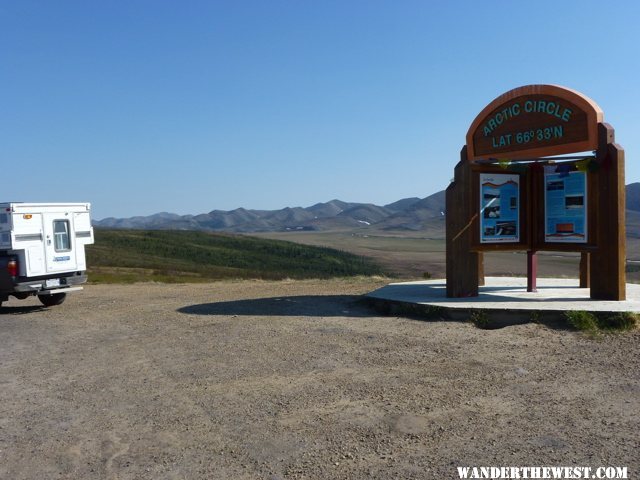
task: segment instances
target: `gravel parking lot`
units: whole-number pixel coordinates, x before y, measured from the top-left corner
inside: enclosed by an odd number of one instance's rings
[[[458,466],[626,466],[632,479],[640,473],[640,331],[592,339],[582,334],[530,324],[483,331],[466,322],[429,321],[380,316],[358,301],[358,296],[386,283],[378,279],[322,281],[246,281],[191,285],[94,285],[70,296],[62,306],[45,309],[34,299],[6,302],[0,312],[0,479],[104,478],[109,479],[455,479]]]

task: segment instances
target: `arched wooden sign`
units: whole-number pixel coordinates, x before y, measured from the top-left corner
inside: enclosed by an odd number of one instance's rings
[[[524,158],[532,156],[538,157],[597,149],[598,143],[597,124],[603,120],[603,113],[596,103],[587,97],[573,90],[553,85],[530,85],[512,90],[502,95],[486,106],[473,122],[467,134],[468,160],[507,157],[511,159]]]
[[[582,256],[580,275],[581,286],[590,287],[592,299],[621,300],[625,299],[625,212],[624,151],[615,141],[613,127],[603,122],[603,112],[593,100],[574,90],[554,85],[529,85],[510,90],[489,103],[472,122],[451,183],[446,191],[447,281],[447,297],[476,296],[483,279],[483,252],[500,250],[528,251],[528,291],[535,291],[536,252],[543,250],[580,252]]]

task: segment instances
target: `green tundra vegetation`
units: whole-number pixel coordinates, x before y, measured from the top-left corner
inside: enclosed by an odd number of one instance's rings
[[[201,282],[224,279],[294,279],[384,275],[382,268],[370,259],[330,248],[303,245],[285,241],[263,239],[239,235],[211,233],[192,231],[158,231],[101,229],[95,229],[95,244],[87,246],[87,257],[89,280],[93,283],[129,283],[141,281],[180,282]]]

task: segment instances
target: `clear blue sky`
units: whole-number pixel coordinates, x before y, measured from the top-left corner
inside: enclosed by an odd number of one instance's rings
[[[3,171],[0,201],[91,201],[95,217],[145,215],[163,211],[185,214],[240,207],[266,209],[308,205],[333,199],[384,204],[406,197],[424,197],[447,186],[471,121],[489,101],[512,88],[535,83],[561,84],[582,92],[599,103],[627,154],[627,183],[640,181],[640,1],[618,1],[336,1],[173,1],[145,0],[99,1],[0,0],[0,161]]]

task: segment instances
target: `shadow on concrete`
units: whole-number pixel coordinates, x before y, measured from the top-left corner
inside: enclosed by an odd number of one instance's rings
[[[362,302],[380,315],[401,317],[421,321],[428,321],[470,323],[481,329],[493,330],[511,326],[533,323],[541,324],[555,330],[571,330],[567,323],[563,311],[541,311],[532,315],[532,311],[522,310],[514,310],[466,308],[451,308],[438,306],[436,302],[429,305],[409,302],[389,300],[371,297],[365,297]]]
[[[250,316],[305,316],[328,317],[370,317],[375,314],[362,302],[362,297],[350,295],[309,295],[307,296],[290,296],[219,302],[192,305],[180,308],[178,312],[182,313],[200,315],[227,315]]]
[[[478,324],[473,319],[473,310],[457,310],[376,299],[363,296],[341,295],[310,295],[306,296],[288,296],[206,303],[181,307],[177,312],[194,315],[229,316],[332,317],[366,318],[382,316],[400,317],[418,321],[453,322],[471,322],[484,329],[495,329],[532,322],[532,318],[523,312],[513,312],[509,315],[497,315],[492,311],[486,318],[485,324]],[[558,321],[556,316],[545,315],[538,321],[552,328],[566,329],[566,324]]]
[[[527,291],[524,287],[519,289],[513,286],[482,286],[481,289],[483,292],[502,291]],[[569,285],[569,286],[560,285],[558,286],[537,286],[537,290],[561,290],[565,289],[569,290],[578,288],[577,286],[573,286]]]
[[[527,299],[526,287],[519,288],[500,286],[481,286],[479,296],[473,297],[447,298],[445,287],[426,285],[406,283],[408,284],[391,284],[381,288],[369,294],[368,297],[382,299],[394,300],[411,303],[422,303],[436,305],[443,304],[452,305],[473,303],[478,304],[498,304],[508,302],[515,302],[524,304],[574,302],[582,302],[588,300],[588,296],[576,296],[577,287],[569,286],[538,286],[538,293],[543,294],[555,291],[566,292],[566,296],[532,296]],[[587,289],[583,290],[588,293]]]
[[[442,303],[453,304],[457,303],[462,304],[467,303],[470,299],[479,304],[498,304],[502,302],[514,302],[514,297],[509,295],[489,294],[483,293],[477,297],[470,297],[463,299],[454,299],[444,298],[431,300],[430,298],[428,303]],[[585,297],[567,296],[568,297],[520,298],[516,299],[518,303],[531,304],[531,308],[534,309],[536,304],[547,303],[560,303],[585,301]]]

